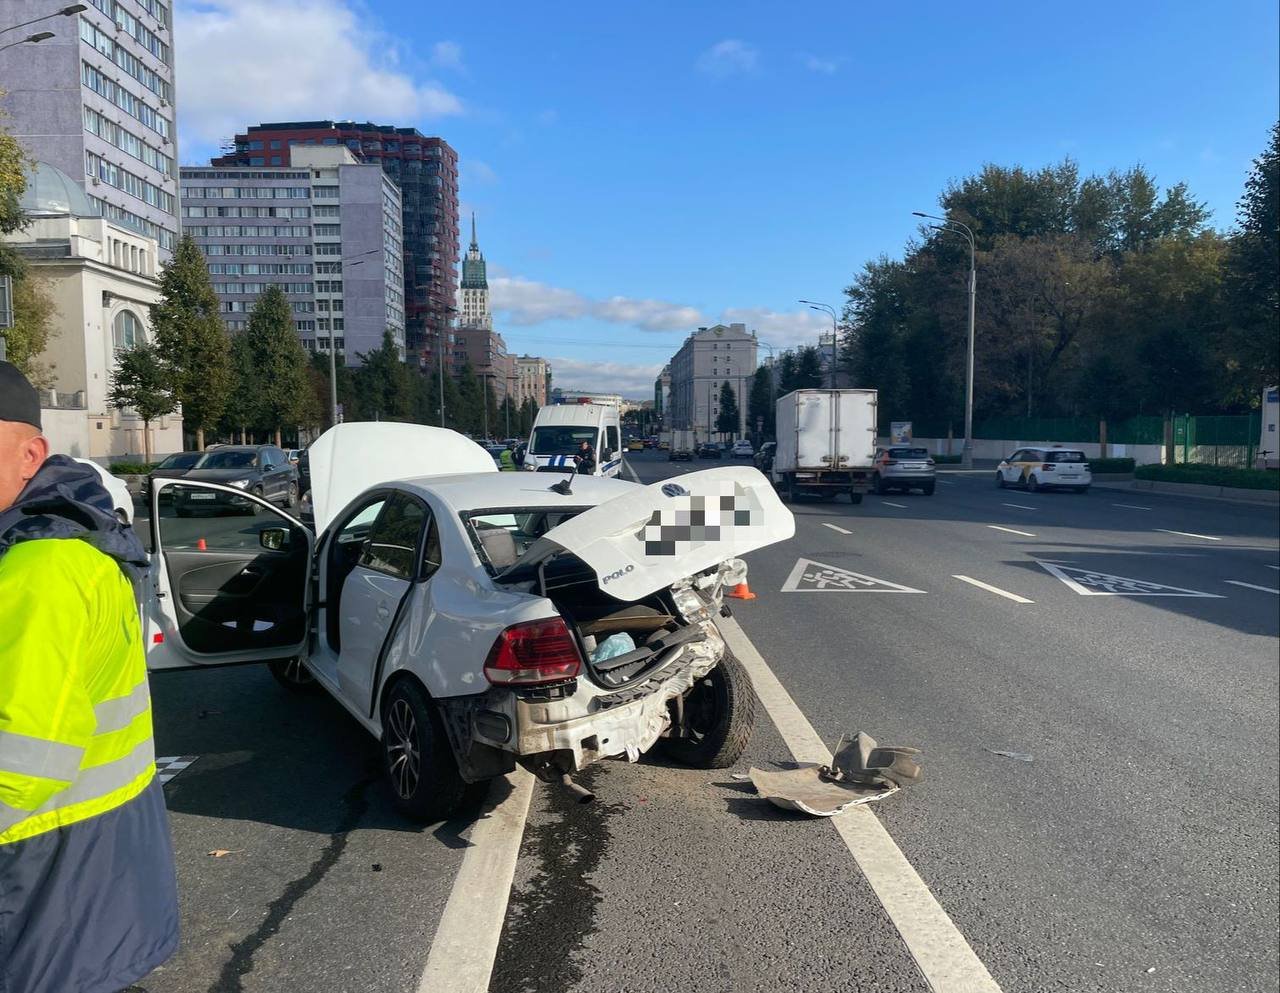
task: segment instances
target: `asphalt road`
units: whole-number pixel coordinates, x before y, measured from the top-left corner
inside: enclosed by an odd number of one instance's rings
[[[933,495],[796,503],[797,537],[749,557],[757,599],[734,606],[734,617],[826,743],[862,728],[883,742],[921,746],[927,778],[874,808],[893,839],[1003,990],[1275,990],[1277,983],[1280,645],[1280,550],[1275,509],[1098,489],[1086,495],[997,491],[989,474],[949,473]],[[479,794],[455,822],[421,828],[397,817],[378,778],[375,744],[328,698],[291,696],[259,666],[153,676],[159,752],[196,759],[167,785],[185,918],[183,947],[172,962],[140,985],[148,991],[416,991],[485,798]],[[599,801],[582,807],[556,787],[535,786],[489,986],[496,993],[527,991],[928,990],[892,921],[830,823],[776,811],[732,774],[697,772],[647,758],[634,766],[610,761],[583,775]],[[789,746],[762,708],[750,751],[733,772],[787,762]],[[629,457],[643,481],[706,467],[644,454]],[[258,521],[228,521],[225,541],[251,540]]]

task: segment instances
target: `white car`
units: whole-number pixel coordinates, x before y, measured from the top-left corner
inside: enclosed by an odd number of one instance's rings
[[[703,768],[721,768],[739,759],[749,737],[755,703],[746,673],[727,650],[716,624],[723,590],[743,579],[742,554],[792,536],[795,522],[764,477],[752,467],[716,468],[645,486],[616,479],[560,474],[499,473],[485,449],[453,432],[419,425],[348,423],[327,431],[309,449],[316,530],[256,497],[256,517],[189,519],[162,515],[158,496],[167,489],[227,490],[217,483],[158,479],[152,498],[155,542],[146,641],[153,670],[269,660],[278,679],[292,688],[323,687],[379,740],[396,802],[407,814],[429,820],[449,815],[466,783],[503,775],[520,763],[546,781],[560,780],[606,756],[635,760],[659,741],[671,757]]]
[[[94,461],[82,458],[74,458],[76,462],[89,466],[94,469],[103,485],[111,496],[117,517],[125,524],[132,524],[134,515],[133,498],[125,482]]]
[[[733,458],[743,458],[750,459],[754,456],[754,451],[749,440],[741,439],[733,443],[730,453]]]
[[[1020,449],[1000,462],[996,471],[996,483],[998,487],[1020,486],[1032,492],[1044,489],[1069,489],[1079,493],[1087,492],[1092,482],[1091,470],[1084,452],[1075,449],[1035,447]]]

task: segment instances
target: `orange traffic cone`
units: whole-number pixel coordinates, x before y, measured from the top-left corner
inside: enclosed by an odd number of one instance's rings
[[[737,584],[734,588],[728,595],[729,597],[742,600],[752,600],[758,597],[750,590],[748,584],[744,579],[744,582]]]
[[[197,541],[196,546],[196,550],[203,551],[207,550],[206,538],[201,537]]]

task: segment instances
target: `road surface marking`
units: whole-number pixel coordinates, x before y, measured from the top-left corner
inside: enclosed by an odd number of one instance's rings
[[[1115,507],[1127,509],[1132,509],[1142,511],[1151,511],[1153,508],[1141,506],[1117,503],[1113,503],[1112,506]]]
[[[1278,595],[1280,595],[1280,589],[1277,589],[1240,581],[1226,580],[1227,583],[1238,586]]]
[[[1141,580],[1117,576],[1083,568],[1056,565],[1044,560],[1035,560],[1042,567],[1080,595],[1091,596],[1156,596],[1210,598],[1223,598],[1223,596]]]
[[[642,482],[641,481],[636,471],[627,459],[624,458],[622,462],[622,468],[624,473],[629,473],[631,481],[638,483]]]
[[[954,575],[953,578],[957,579],[1020,604],[1033,604],[1034,601],[1016,594],[1001,589],[970,577],[962,575]]]
[[[800,558],[797,562],[780,591],[785,592],[902,593],[924,593],[924,591],[811,560]]]
[[[829,821],[841,837],[904,942],[933,993],[1000,993],[1000,987],[873,812],[866,806],[855,806]],[[750,674],[757,695],[797,762],[830,764],[832,754],[734,618],[723,618],[717,622],[731,649]]]
[[[426,966],[417,986],[418,993],[485,993],[488,988],[506,912],[535,777],[520,767],[506,779],[512,791],[494,806],[487,800],[485,810],[472,828],[468,846],[436,931]],[[503,785],[499,780],[491,789],[490,796]]]
[[[156,778],[163,785],[168,783],[193,764],[199,757],[194,755],[186,755],[182,756],[167,756],[155,758],[156,772]]]
[[[822,522],[823,526],[842,534],[849,535],[854,532],[843,528],[831,523]]]
[[[1003,506],[1026,510],[1034,510],[1038,508],[1030,506],[1011,503],[1002,503]]]
[[[1272,565],[1268,565],[1267,567],[1272,569],[1275,570],[1280,571],[1280,566]]]
[[[954,481],[946,480],[942,480],[940,479],[936,481],[943,485],[956,485]]]
[[[1036,537],[1035,534],[1019,530],[1001,526],[993,525],[987,525],[988,528],[1023,536],[1030,537]]]
[[[1223,539],[1217,537],[1160,528],[1154,529],[1154,531],[1172,534],[1175,535],[1214,541],[1219,541]]]
[[[884,505],[893,507],[901,509],[908,509],[906,505],[904,505],[888,501],[883,501],[879,501]]]

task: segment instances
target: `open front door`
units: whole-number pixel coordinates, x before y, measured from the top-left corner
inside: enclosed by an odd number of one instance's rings
[[[298,520],[239,488],[212,483],[157,479],[152,491],[152,551],[150,585],[145,605],[148,669],[157,670],[290,658],[302,652],[307,636],[307,595],[315,536]]]

